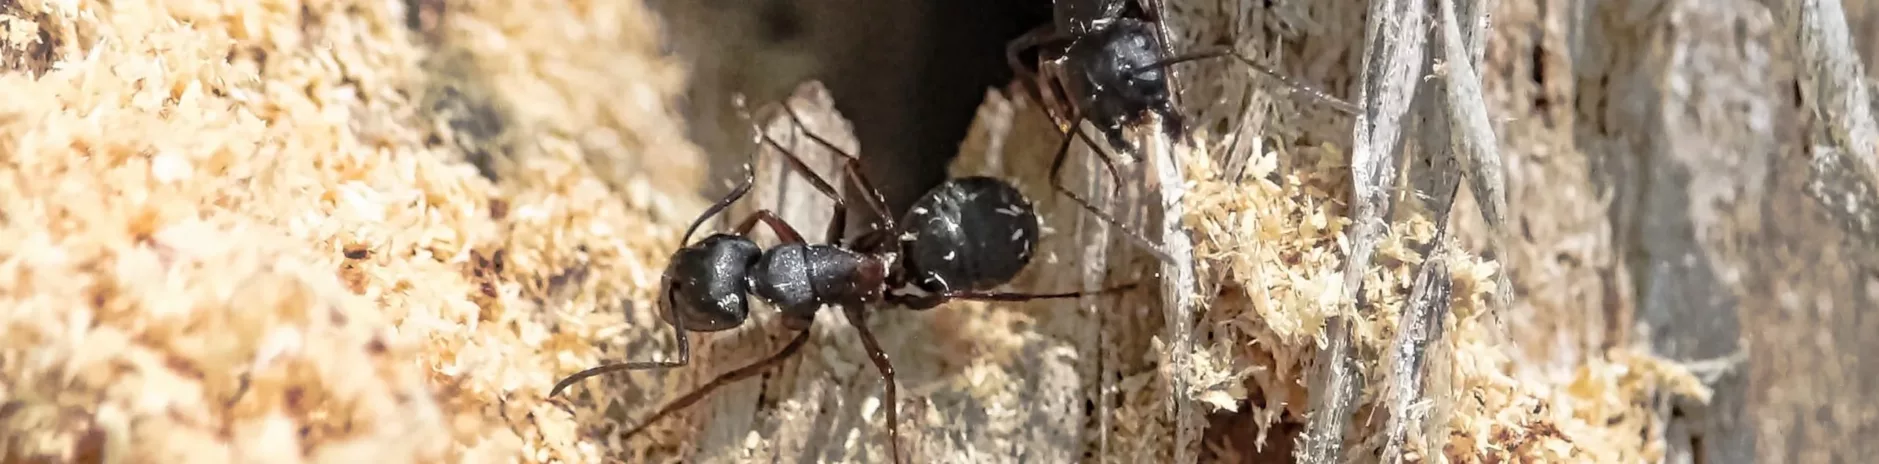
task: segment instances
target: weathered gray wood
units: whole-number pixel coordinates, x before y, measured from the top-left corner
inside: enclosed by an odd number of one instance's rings
[[[1386,421],[1383,461],[1400,463],[1410,431],[1420,428],[1435,433],[1434,438],[1446,436],[1447,424],[1437,421],[1421,423],[1424,415],[1419,408],[1440,407],[1452,401],[1445,392],[1432,393],[1425,399],[1425,358],[1442,341],[1442,331],[1449,308],[1448,272],[1444,256],[1451,212],[1462,175],[1469,177],[1497,251],[1504,245],[1500,237],[1504,232],[1505,190],[1496,138],[1487,117],[1473,55],[1485,31],[1471,29],[1486,22],[1477,17],[1458,17],[1454,0],[1438,0],[1438,55],[1444,67],[1439,79],[1433,80],[1419,97],[1421,133],[1418,157],[1427,160],[1424,171],[1411,173],[1419,195],[1424,195],[1437,228],[1434,238],[1421,251],[1425,257],[1414,283],[1408,306],[1400,316],[1402,327],[1384,362]],[[1504,311],[1511,300],[1506,272],[1502,272],[1495,311]],[[1482,13],[1471,1],[1469,12]],[[1472,27],[1464,36],[1462,24]]]
[[[1195,335],[1196,279],[1192,240],[1185,224],[1183,201],[1187,179],[1176,157],[1176,150],[1192,147],[1177,147],[1173,139],[1157,133],[1143,137],[1149,141],[1145,155],[1151,164],[1147,168],[1153,173],[1145,185],[1155,193],[1147,197],[1158,203],[1149,209],[1149,217],[1154,218],[1154,233],[1163,253],[1170,258],[1160,262],[1159,289],[1166,336],[1170,341],[1170,361],[1164,365],[1164,371],[1170,380],[1169,414],[1175,424],[1174,447],[1174,463],[1184,464],[1197,462],[1203,424],[1203,418],[1194,400],[1190,388],[1195,370],[1191,357],[1196,353]]]
[[[1390,413],[1384,428],[1386,436],[1381,462],[1401,463],[1410,435],[1425,418],[1429,407],[1436,405],[1425,400],[1424,376],[1432,345],[1442,340],[1451,292],[1451,280],[1445,257],[1440,254],[1448,248],[1440,244],[1447,239],[1447,227],[1438,225],[1434,249],[1416,276],[1406,308],[1400,316],[1400,334],[1391,346],[1391,351],[1385,363],[1388,394],[1385,405]],[[1425,438],[1424,450],[1432,441]]]
[[[1372,3],[1367,30],[1359,104],[1362,109],[1354,128],[1352,158],[1353,187],[1351,205],[1350,249],[1344,275],[1345,300],[1360,305],[1361,283],[1376,247],[1383,234],[1390,201],[1389,189],[1396,177],[1397,156],[1401,148],[1402,126],[1427,65],[1424,56],[1427,35],[1424,20],[1428,16],[1427,3],[1421,0],[1381,0]],[[1329,463],[1341,461],[1345,431],[1362,388],[1362,374],[1355,362],[1348,319],[1336,316],[1330,320],[1310,381],[1309,422],[1295,455],[1300,462]]]
[[[1858,258],[1860,251],[1820,204],[1804,194],[1805,186],[1817,180],[1808,172],[1807,152],[1833,149],[1804,145],[1805,118],[1800,118],[1793,134],[1787,137],[1781,151],[1770,160],[1763,198],[1750,198],[1736,216],[1743,224],[1742,233],[1723,249],[1745,262],[1741,278],[1743,318],[1748,363],[1718,380],[1725,387],[1739,382],[1745,407],[1738,416],[1713,403],[1699,420],[1746,429],[1752,458],[1732,462],[1781,462],[1804,463],[1862,462],[1879,453],[1879,401],[1879,356],[1879,339],[1870,334],[1879,333],[1879,285],[1875,285],[1879,265]]]
[[[1771,17],[1750,1],[1714,3],[1667,2],[1647,10],[1602,5],[1591,9],[1584,60],[1574,64],[1585,77],[1611,83],[1586,93],[1601,111],[1580,113],[1581,121],[1595,130],[1582,132],[1579,143],[1600,162],[1596,171],[1616,198],[1610,212],[1635,308],[1634,326],[1614,329],[1642,337],[1662,357],[1690,361],[1728,356],[1740,349],[1741,279],[1754,272],[1726,244],[1746,236],[1748,224],[1732,217],[1764,196],[1765,165],[1780,146],[1771,115],[1781,110],[1782,74],[1770,58]],[[1744,377],[1722,377],[1709,404],[1667,399],[1669,461],[1686,462],[1700,455],[1710,462],[1747,462],[1753,459],[1753,431],[1744,415]]]
[[[1508,209],[1505,167],[1488,112],[1478,70],[1486,44],[1488,13],[1494,2],[1490,0],[1456,1],[1443,0],[1442,26],[1443,62],[1447,63],[1442,90],[1430,101],[1439,102],[1449,124],[1447,141],[1454,152],[1488,228],[1490,251],[1499,256],[1506,252],[1507,217]],[[1493,310],[1497,316],[1508,310],[1515,295],[1508,272],[1499,272]],[[1437,217],[1447,218],[1445,213]]]
[[[1879,175],[1879,125],[1872,113],[1872,93],[1867,84],[1864,69],[1851,39],[1846,17],[1838,0],[1806,0],[1770,5],[1780,17],[1787,40],[1795,40],[1802,104],[1820,122],[1811,136],[1820,139],[1818,143],[1831,145],[1835,149],[1814,151],[1811,169],[1815,181],[1808,183],[1808,191],[1853,238],[1871,247],[1879,244]]]
[[[1868,184],[1879,182],[1879,124],[1873,117],[1871,92],[1866,83],[1864,69],[1850,39],[1845,16],[1839,0],[1802,0],[1786,3],[1780,13],[1789,36],[1798,41],[1800,89],[1803,103],[1822,121],[1825,137],[1839,147],[1840,151],[1816,154],[1817,163],[1836,162],[1835,156],[1846,156],[1850,162],[1838,163],[1853,168]],[[1836,214],[1856,214],[1872,207],[1870,198],[1863,202],[1844,204]]]

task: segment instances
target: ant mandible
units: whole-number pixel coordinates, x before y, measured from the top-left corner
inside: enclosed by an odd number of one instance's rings
[[[582,379],[620,371],[674,368],[690,364],[689,332],[715,332],[740,327],[748,318],[750,295],[779,310],[783,326],[798,333],[777,353],[723,374],[665,406],[623,435],[628,438],[668,415],[692,405],[720,387],[756,375],[797,353],[807,343],[816,311],[826,305],[840,306],[882,378],[893,460],[900,463],[896,386],[893,365],[866,323],[870,304],[886,303],[917,310],[933,308],[952,300],[1013,301],[1078,297],[1127,290],[1132,284],[1094,291],[1047,294],[1009,293],[990,290],[1011,281],[1030,261],[1039,238],[1039,222],[1032,205],[1014,186],[993,177],[952,178],[925,193],[898,222],[888,213],[880,194],[859,170],[859,159],[810,131],[786,99],[783,110],[817,144],[842,157],[844,177],[864,192],[864,204],[880,220],[849,245],[842,244],[847,205],[837,189],[758,125],[739,95],[732,102],[755,131],[753,143],[773,147],[792,169],[835,202],[825,241],[809,244],[795,228],[766,208],[745,216],[730,233],[716,233],[676,251],[662,277],[660,306],[664,320],[672,326],[678,350],[675,360],[612,363],[580,371],[558,382],[550,392],[551,397]],[[746,195],[754,185],[754,151],[743,180],[728,194],[714,203],[689,226],[682,243],[688,243],[700,225]],[[781,243],[765,250],[748,237],[759,221],[769,227]]]

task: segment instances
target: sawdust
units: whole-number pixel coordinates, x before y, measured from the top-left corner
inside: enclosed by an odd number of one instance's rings
[[[1204,377],[1237,377],[1244,382],[1215,382],[1217,390],[1192,393],[1222,409],[1233,409],[1244,399],[1263,431],[1280,420],[1301,420],[1306,396],[1304,374],[1329,311],[1337,307],[1343,205],[1342,155],[1324,147],[1309,147],[1295,155],[1302,169],[1287,173],[1274,172],[1276,152],[1252,160],[1246,180],[1237,186],[1222,181],[1208,156],[1189,157],[1190,176],[1194,178],[1188,221],[1202,245],[1197,251],[1208,279],[1224,280],[1212,314],[1216,340],[1229,340],[1200,355],[1215,357],[1207,364],[1231,368],[1200,374]],[[1514,379],[1506,347],[1482,313],[1489,305],[1498,265],[1458,251],[1448,257],[1456,295],[1448,321],[1451,346],[1440,347],[1449,377],[1435,381],[1448,387],[1431,396],[1448,419],[1449,438],[1443,446],[1448,459],[1458,462],[1531,461],[1635,462],[1662,455],[1661,444],[1643,439],[1660,425],[1652,400],[1664,392],[1707,398],[1707,391],[1686,370],[1658,358],[1618,349],[1581,365],[1569,384]],[[1395,224],[1379,253],[1379,265],[1367,278],[1365,298],[1376,312],[1362,315],[1355,326],[1360,351],[1374,360],[1396,334],[1396,322],[1420,258],[1411,246],[1434,238],[1434,226],[1423,216],[1413,215]],[[1372,442],[1381,421],[1360,421],[1355,442]],[[1375,390],[1367,392],[1359,418],[1369,416],[1378,399]]]
[[[690,211],[699,160],[668,108],[684,77],[678,67],[658,54],[648,13],[635,2],[504,2],[492,4],[412,2],[26,2],[4,6],[6,72],[0,78],[0,201],[0,306],[0,445],[9,460],[177,462],[294,461],[395,462],[596,461],[620,448],[576,433],[569,412],[541,400],[557,375],[592,362],[601,354],[592,344],[618,333],[620,307],[647,307],[658,261],[675,236],[673,211]]]
[[[1207,312],[1215,346],[1198,353],[1199,378],[1213,378],[1212,389],[1188,393],[1223,411],[1249,407],[1262,441],[1275,439],[1265,433],[1281,421],[1302,422],[1307,394],[1305,375],[1330,311],[1346,306],[1338,303],[1343,240],[1344,155],[1327,146],[1255,155],[1241,184],[1225,182],[1209,156],[1189,155],[1188,223],[1197,239],[1203,281],[1221,282]],[[1558,384],[1514,377],[1508,346],[1484,311],[1490,306],[1498,264],[1459,251],[1448,255],[1455,292],[1445,343],[1435,371],[1449,374],[1433,380],[1430,408],[1447,418],[1443,453],[1451,462],[1646,462],[1662,456],[1662,441],[1655,438],[1662,425],[1655,400],[1668,393],[1706,400],[1709,391],[1683,367],[1629,349],[1614,349],[1579,366],[1570,382]],[[1373,312],[1358,316],[1354,332],[1367,372],[1381,373],[1378,357],[1396,334],[1396,324],[1421,258],[1413,248],[1434,238],[1434,225],[1419,211],[1395,223],[1379,252],[1378,264],[1366,278],[1365,298]],[[1373,386],[1363,397],[1352,442],[1371,444],[1382,431],[1381,420],[1368,420],[1381,399]],[[1275,170],[1279,156],[1290,156],[1297,169],[1285,173]]]
[[[8,460],[214,462],[269,460],[431,462],[642,460],[669,452],[659,439],[620,442],[587,426],[624,418],[604,399],[563,406],[543,399],[558,376],[599,362],[670,348],[650,309],[660,265],[700,203],[688,192],[700,184],[700,158],[669,108],[685,76],[677,65],[659,55],[649,15],[637,2],[319,2],[288,4],[188,1],[163,3],[26,1],[0,10],[0,90],[0,263],[0,446]],[[1202,327],[1214,336],[1196,355],[1192,397],[1220,409],[1249,408],[1265,428],[1300,420],[1306,359],[1338,294],[1345,160],[1329,147],[1290,147],[1255,158],[1245,184],[1226,184],[1206,157],[1189,157],[1188,213],[1211,302]],[[1497,265],[1459,253],[1451,258],[1457,298],[1450,330],[1446,456],[1453,460],[1634,462],[1660,455],[1662,445],[1642,438],[1659,425],[1650,400],[1667,387],[1701,398],[1687,372],[1625,349],[1590,358],[1566,384],[1515,379],[1481,315]],[[1365,288],[1377,312],[1358,318],[1359,351],[1374,353],[1385,346],[1419,257],[1409,245],[1433,236],[1433,224],[1415,217],[1394,226]],[[1152,454],[1165,425],[1158,422],[1162,381],[1149,371],[1119,380],[1115,449]],[[978,334],[1025,318],[968,305],[943,328]],[[671,389],[619,376],[588,382],[587,395],[638,399]],[[1012,374],[978,359],[949,380],[958,389],[990,388]],[[1008,359],[1018,336],[973,342],[992,359]],[[1122,356],[1153,360],[1166,348],[1150,343]],[[1360,418],[1359,443],[1382,422]],[[691,374],[664,377],[668,386],[689,384]]]

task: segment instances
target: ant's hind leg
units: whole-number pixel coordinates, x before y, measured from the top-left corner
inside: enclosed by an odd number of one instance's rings
[[[862,192],[864,201],[872,213],[890,229],[894,227],[895,221],[877,185],[870,180],[861,169],[860,158],[842,149],[810,129],[798,112],[785,100],[782,105],[785,112],[807,137],[831,152],[843,158],[842,170],[846,180]],[[840,239],[840,228],[845,224],[845,212],[839,211],[836,218],[844,220],[831,221],[830,242]],[[824,190],[841,203],[840,194],[832,189]],[[797,162],[805,170],[807,165]]]
[[[829,223],[829,235],[838,239],[842,226],[846,221],[847,204],[843,196],[832,184],[813,169],[797,154],[785,147],[770,136],[768,132],[754,120],[741,98],[735,98],[734,103],[741,117],[751,124],[760,151],[762,145],[767,145],[776,150],[788,166],[820,192],[831,199],[834,204],[834,212]],[[849,169],[857,160],[850,155],[844,163],[844,168]],[[795,115],[793,111],[788,111],[793,119]],[[826,143],[812,134],[810,135],[817,140]],[[790,109],[785,101],[784,109]],[[847,155],[836,149],[837,153]],[[801,122],[797,120],[799,127]]]
[[[1046,56],[1042,47],[1061,45],[1062,38],[1056,36],[1053,26],[1049,24],[1044,24],[1007,43],[1006,50],[1007,65],[1011,69],[1023,92],[1023,96],[1039,106],[1045,118],[1052,124],[1060,124],[1061,120],[1059,112],[1057,94],[1047,86],[1042,84],[1045,70],[1040,66],[1040,70],[1035,72],[1023,63],[1021,59],[1022,51],[1038,47],[1040,59]]]
[[[869,357],[881,375],[885,389],[883,398],[886,420],[889,429],[892,462],[901,463],[900,440],[898,432],[898,409],[896,380],[891,361],[867,325],[866,305],[851,305],[842,307],[846,316],[851,325],[857,329]]]
[[[679,399],[670,403],[642,422],[622,435],[623,440],[639,433],[647,427],[672,413],[685,408],[697,402],[713,391],[728,384],[753,376],[764,371],[797,353],[806,343],[810,334],[810,330],[802,330],[783,349],[769,357],[718,376],[708,383],[688,393]]]

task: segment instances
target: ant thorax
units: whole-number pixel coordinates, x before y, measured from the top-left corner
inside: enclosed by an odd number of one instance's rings
[[[778,309],[790,323],[807,324],[822,307],[832,304],[866,304],[880,301],[886,282],[888,267],[876,256],[835,245],[795,243],[786,243],[767,249],[751,268],[747,277],[751,294]]]

